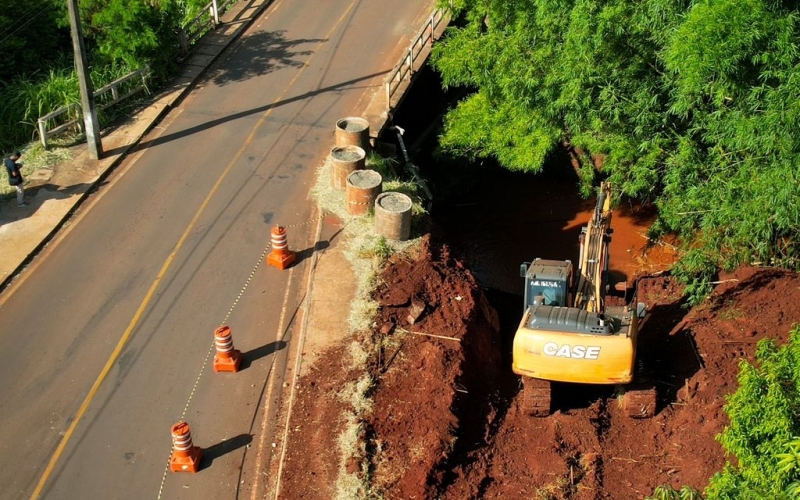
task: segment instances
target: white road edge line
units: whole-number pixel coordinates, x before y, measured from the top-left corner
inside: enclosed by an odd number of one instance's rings
[[[274,385],[273,381],[277,370],[274,370],[274,360],[267,380],[268,390],[264,398],[265,402],[264,411],[261,427],[261,434],[258,445],[254,467],[254,478],[251,490],[251,499],[256,500],[261,474],[261,469],[263,465],[266,430],[270,420],[270,408]],[[285,331],[285,320],[289,296],[290,286],[286,288],[277,331],[275,336],[276,342],[284,337],[280,333]],[[302,347],[304,334],[304,329],[301,329],[298,345]],[[289,282],[291,282],[293,270],[296,268],[291,266],[290,271]],[[306,309],[308,302],[306,301]]]
[[[313,285],[313,280],[319,260],[319,254],[316,250],[313,254],[311,266],[308,275],[306,290],[306,298],[303,310],[303,319],[297,346],[292,378],[290,385],[290,389],[284,428],[281,438],[281,452],[280,456],[277,476],[275,480],[275,499],[279,498],[283,468],[287,451],[289,429],[297,384],[300,374],[300,364],[308,327],[312,299]],[[315,244],[320,240],[324,218],[320,216],[318,220],[316,235],[314,239]],[[251,500],[255,500],[254,496]]]

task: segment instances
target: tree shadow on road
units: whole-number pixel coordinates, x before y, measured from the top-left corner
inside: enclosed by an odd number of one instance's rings
[[[284,37],[285,29],[276,31],[260,32],[247,35],[238,42],[238,46],[230,58],[226,59],[223,65],[216,65],[210,69],[208,77],[215,85],[222,86],[233,82],[244,81],[257,76],[268,74],[276,70],[288,67],[298,68],[303,67],[308,56],[313,54],[313,50],[298,50],[300,46],[313,46],[327,41],[327,39],[307,39],[303,38],[291,40]]]

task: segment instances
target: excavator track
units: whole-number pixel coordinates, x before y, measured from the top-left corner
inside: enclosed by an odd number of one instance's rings
[[[538,417],[548,416],[551,411],[551,384],[549,381],[523,376],[522,379],[523,383],[523,387],[521,403],[522,409],[525,413],[531,416]]]
[[[628,417],[633,418],[650,418],[655,415],[657,404],[657,395],[655,387],[627,387],[623,388],[624,392],[622,402],[623,413]]]

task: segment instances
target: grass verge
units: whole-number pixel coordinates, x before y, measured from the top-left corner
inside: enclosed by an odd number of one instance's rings
[[[345,192],[332,188],[330,157],[320,167],[312,192],[321,210],[335,215],[343,221],[342,243],[344,247],[343,253],[352,266],[356,280],[356,291],[348,316],[349,338],[352,338],[347,361],[350,369],[362,372],[357,381],[346,386],[339,392],[338,397],[347,404],[348,408],[342,416],[344,428],[338,439],[340,458],[336,490],[338,499],[381,498],[381,494],[372,490],[370,483],[371,472],[364,434],[363,422],[372,410],[372,394],[376,381],[368,367],[368,360],[374,357],[380,347],[372,335],[354,335],[359,332],[364,333],[371,331],[379,304],[370,297],[379,284],[379,275],[389,257],[397,253],[412,252],[420,242],[419,237],[405,241],[389,240],[375,232],[374,214],[372,210],[365,216],[352,216],[347,213]],[[425,213],[421,199],[422,190],[418,184],[400,180],[396,172],[394,161],[373,154],[367,158],[366,167],[381,174],[383,181],[383,191],[400,192],[409,196],[414,202],[412,209],[412,237],[415,225],[413,221]]]

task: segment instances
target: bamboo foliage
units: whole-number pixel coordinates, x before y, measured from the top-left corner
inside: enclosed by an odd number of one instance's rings
[[[796,436],[800,435],[800,418],[797,411],[800,406],[800,327],[794,327],[787,344],[779,347],[771,340],[763,340],[759,342],[756,355],[757,363],[753,365],[745,361],[740,362],[739,390],[728,398],[725,410],[731,422],[717,438],[729,454],[737,459],[727,463],[723,471],[714,476],[706,490],[707,498],[729,500],[744,498],[794,499],[799,491],[800,477],[800,442]]]
[[[608,178],[626,195],[657,203],[660,215],[650,234],[655,237],[667,232],[678,234],[690,250],[677,270],[688,282],[695,282],[698,299],[709,286],[701,284],[719,267],[731,268],[742,263],[763,262],[797,269],[797,255],[800,146],[797,131],[800,125],[800,11],[795,3],[760,0],[529,0],[514,2],[495,0],[462,0],[452,3],[464,20],[435,47],[432,59],[446,86],[466,86],[475,91],[448,113],[440,143],[447,150],[472,157],[494,157],[508,169],[539,172],[561,142],[581,150],[583,192],[588,193],[597,176]]]

